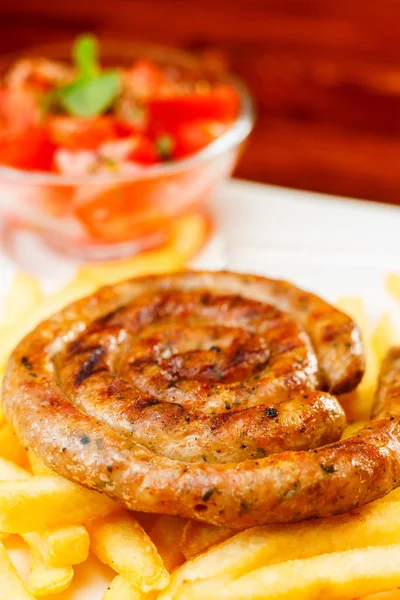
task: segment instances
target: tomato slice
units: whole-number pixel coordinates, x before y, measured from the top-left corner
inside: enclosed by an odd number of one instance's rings
[[[91,238],[105,243],[129,241],[149,235],[165,226],[167,221],[158,208],[148,200],[152,187],[152,182],[138,181],[131,184],[122,184],[112,187],[106,188],[90,201],[84,203],[77,207],[75,212],[76,216],[82,223]]]
[[[154,142],[147,137],[141,136],[143,137],[138,138],[136,146],[133,151],[129,154],[128,159],[132,161],[137,162],[141,164],[146,165],[156,164],[160,159]]]
[[[7,136],[14,134],[19,134],[28,128],[38,126],[40,121],[40,112],[36,96],[28,91],[17,90],[0,87],[0,137]]]
[[[204,94],[193,92],[184,95],[150,99],[148,103],[148,107],[150,119],[157,123],[162,123],[167,130],[171,125],[174,126],[177,122],[199,120],[233,121],[237,116],[239,111],[239,99],[237,93],[231,86],[225,85],[220,85],[213,88],[209,93]]]
[[[175,142],[172,154],[172,157],[176,159],[190,155],[198,151],[207,146],[226,131],[227,125],[219,121],[209,120],[200,120],[183,123],[177,127],[174,137]]]
[[[37,129],[31,129],[22,134],[5,139],[0,139],[0,163],[9,166],[20,169],[46,171],[51,171],[54,148],[44,131]]]
[[[107,157],[116,162],[116,167],[124,161],[130,161],[146,165],[154,164],[159,161],[159,156],[154,142],[145,136],[135,135],[118,140],[109,142],[99,147],[99,153],[104,156]]]
[[[40,114],[35,96],[28,91],[0,88],[0,163],[17,168],[32,170],[51,170],[54,148],[45,129],[40,126]]]
[[[98,146],[117,137],[117,129],[115,121],[111,117],[105,116],[99,116],[91,118],[75,118],[68,116],[55,116],[48,119],[47,124],[50,137],[55,144],[69,150],[93,150],[98,148]]]
[[[125,82],[128,87],[138,98],[145,99],[157,95],[163,87],[170,85],[166,77],[160,68],[154,63],[148,60],[142,59],[134,62],[134,63],[130,69],[126,70],[124,77]]]

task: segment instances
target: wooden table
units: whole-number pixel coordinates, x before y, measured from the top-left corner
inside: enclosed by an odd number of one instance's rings
[[[67,2],[42,0],[0,0],[0,52],[19,49],[28,45],[69,39],[79,32],[87,31],[166,43],[196,50],[218,49],[253,90],[258,106],[258,122],[250,143],[237,170],[237,176],[287,186],[391,202],[400,203],[400,1],[394,0],[71,0]]]

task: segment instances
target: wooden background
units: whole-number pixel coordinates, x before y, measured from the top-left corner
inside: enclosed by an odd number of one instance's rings
[[[237,172],[238,176],[271,183],[396,203],[400,200],[400,0],[66,0],[0,0],[0,53],[39,43],[66,40],[83,30],[161,42],[196,50],[218,49],[253,90],[258,106],[259,117],[254,134]]]

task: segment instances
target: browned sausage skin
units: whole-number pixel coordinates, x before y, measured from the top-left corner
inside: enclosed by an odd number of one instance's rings
[[[324,387],[337,392],[350,391],[362,377],[364,362],[358,330],[350,318],[315,296],[284,282],[231,273],[187,272],[174,275],[142,278],[103,289],[91,297],[73,304],[42,324],[21,342],[10,359],[3,390],[4,409],[25,444],[37,452],[56,471],[87,486],[105,492],[135,510],[175,514],[239,528],[269,522],[286,522],[344,511],[382,495],[397,484],[399,476],[396,420],[386,415],[357,436],[315,450],[303,451],[339,439],[345,424],[343,411],[334,396],[315,388]]]

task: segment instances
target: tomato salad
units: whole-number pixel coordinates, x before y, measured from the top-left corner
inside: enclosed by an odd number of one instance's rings
[[[44,171],[76,176],[108,172],[128,174],[144,167],[188,157],[211,143],[228,129],[239,113],[239,99],[236,90],[228,84],[187,77],[175,68],[164,67],[148,59],[138,59],[124,68],[102,69],[99,63],[96,38],[88,35],[78,38],[74,45],[72,65],[43,58],[27,58],[16,62],[7,73],[0,88],[0,164],[30,171]]]
[[[184,53],[155,46],[104,44],[100,62],[98,41],[92,35],[84,35],[75,40],[71,54],[48,48],[48,55],[58,59],[28,57],[8,64],[0,83],[0,213],[10,231],[22,228],[34,229],[47,243],[64,253],[85,259],[114,258],[145,249],[168,237],[174,218],[204,208],[217,183],[230,174],[252,125],[252,104],[244,86],[221,71],[206,67],[203,63]]]

